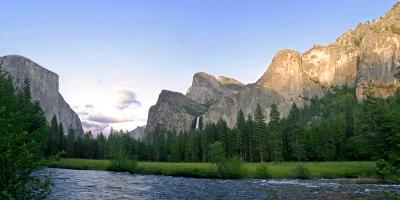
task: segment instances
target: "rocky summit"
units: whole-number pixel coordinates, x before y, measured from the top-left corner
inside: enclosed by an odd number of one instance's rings
[[[156,125],[169,129],[173,128],[177,130],[190,131],[199,116],[202,123],[216,122],[221,118],[225,120],[230,128],[235,125],[237,112],[242,109],[246,115],[254,113],[257,104],[268,109],[271,104],[276,104],[282,116],[286,116],[294,102],[299,106],[303,106],[309,98],[323,96],[331,87],[344,85],[355,87],[358,100],[365,99],[366,92],[384,98],[393,95],[399,86],[399,80],[394,76],[399,74],[400,62],[400,3],[396,3],[391,10],[378,20],[359,25],[343,34],[334,42],[326,46],[322,45],[316,45],[304,53],[300,53],[290,49],[280,51],[276,54],[266,72],[255,83],[246,85],[234,79],[226,77],[215,78],[214,76],[201,72],[194,75],[193,82],[186,95],[174,92],[164,91],[160,94],[157,104],[150,109],[147,124],[146,133],[151,132]],[[265,109],[266,117],[269,110]]]
[[[57,74],[42,67],[30,60],[22,56],[14,55],[6,56],[0,57],[0,62],[5,70],[10,73],[16,86],[21,86],[24,82],[26,78],[29,80],[32,99],[38,101],[43,110],[46,119],[50,122],[54,115],[58,121],[61,125],[62,123],[65,135],[70,127],[77,134],[83,134],[81,122],[78,116],[71,108],[59,92],[59,84],[58,80],[59,78]]]

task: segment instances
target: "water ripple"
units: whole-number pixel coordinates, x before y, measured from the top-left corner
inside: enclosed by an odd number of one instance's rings
[[[281,199],[383,199],[383,191],[390,191],[400,193],[400,185],[358,184],[343,184],[333,180],[254,180],[250,179],[240,180],[226,180],[202,179],[162,176],[148,175],[133,175],[126,173],[117,173],[105,171],[87,170],[49,169],[45,169],[39,173],[45,175],[51,173],[55,184],[53,188],[53,194],[47,199],[51,200],[66,199],[76,200],[97,199],[202,199],[206,200],[215,199],[268,199],[276,194]]]

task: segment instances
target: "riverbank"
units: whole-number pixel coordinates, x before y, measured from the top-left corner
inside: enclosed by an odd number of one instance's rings
[[[371,161],[346,161],[344,162],[305,162],[301,164],[308,169],[310,178],[365,178],[374,178],[375,162]],[[217,170],[215,165],[211,163],[188,163],[148,162],[138,162],[135,172],[141,174],[149,174],[175,176],[203,178],[218,178]],[[281,163],[244,163],[241,175],[242,178],[271,178],[275,179],[286,178],[297,178],[293,170],[300,164],[296,162],[283,162]],[[77,159],[61,159],[58,161],[50,161],[46,166],[53,168],[102,170],[109,170],[111,166],[111,161],[107,160]],[[265,177],[265,171],[267,171],[268,177]]]

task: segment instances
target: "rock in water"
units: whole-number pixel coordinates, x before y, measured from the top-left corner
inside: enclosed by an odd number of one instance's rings
[[[191,127],[189,123],[197,116],[203,116],[202,121],[206,124],[211,122],[216,123],[220,118],[224,119],[229,127],[235,126],[237,113],[241,108],[246,115],[254,115],[256,105],[260,104],[265,110],[264,116],[268,116],[268,109],[271,104],[276,104],[283,117],[287,115],[293,102],[302,107],[309,98],[323,96],[331,87],[346,85],[356,88],[356,95],[359,100],[365,98],[366,92],[384,98],[392,96],[400,85],[399,79],[395,78],[396,73],[400,77],[400,1],[384,16],[375,22],[358,25],[354,30],[347,31],[333,43],[327,46],[317,45],[302,54],[292,50],[284,50],[277,53],[268,69],[256,83],[245,85],[234,79],[225,77],[216,78],[211,75],[201,72],[194,75],[192,85],[185,96],[178,93],[173,94],[181,99],[177,102],[173,99],[169,99],[169,103],[164,106],[159,106],[164,97],[161,95],[156,105],[150,109],[147,125],[153,128],[157,123],[167,128],[189,131]],[[179,108],[185,107],[186,103],[202,105],[205,110],[201,113],[191,113]],[[165,106],[178,104],[180,106]],[[194,101],[183,100],[187,98]]]
[[[77,134],[83,134],[81,122],[78,116],[65,101],[59,91],[58,75],[42,67],[30,60],[22,56],[14,55],[10,55],[8,56],[0,57],[0,62],[6,71],[10,73],[16,86],[21,86],[26,78],[28,78],[30,82],[30,87],[32,99],[39,102],[44,112],[46,118],[49,123],[54,115],[57,119],[63,126],[65,135],[70,127]]]

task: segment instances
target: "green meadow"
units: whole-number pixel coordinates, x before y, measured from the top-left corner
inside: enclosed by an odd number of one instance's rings
[[[335,162],[302,162],[301,165],[305,167],[309,172],[309,178],[374,178],[375,162],[371,161],[345,161],[341,162],[337,161]],[[136,167],[135,172],[141,174],[150,174],[187,177],[206,178],[218,178],[217,168],[215,164],[209,163],[181,163],[159,162],[138,162]],[[241,178],[296,178],[295,168],[300,164],[296,162],[291,162],[269,163],[245,163],[242,165]],[[47,165],[48,167],[57,168],[75,169],[82,170],[86,169],[95,170],[110,170],[112,163],[108,160],[78,159],[61,159],[57,161],[50,161]],[[268,177],[264,175],[268,173]]]

